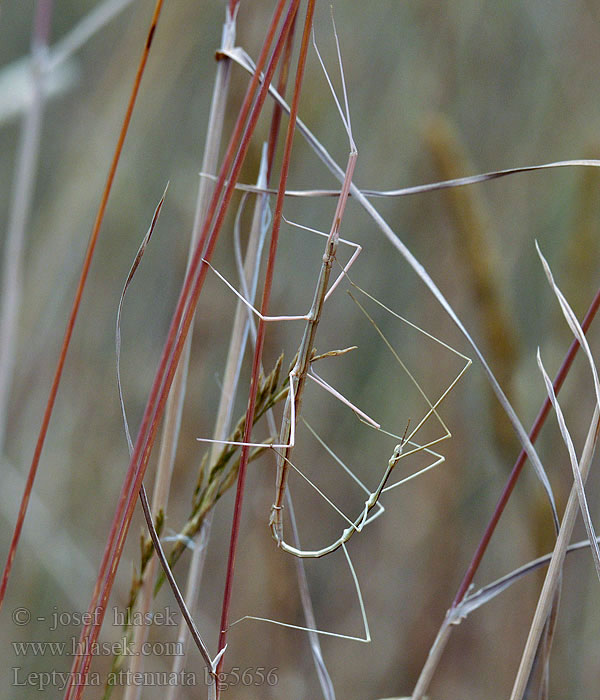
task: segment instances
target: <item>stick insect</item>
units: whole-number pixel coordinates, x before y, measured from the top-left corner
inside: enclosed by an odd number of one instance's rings
[[[352,133],[350,114],[338,39],[335,35],[342,84],[344,107],[340,104],[313,37],[313,43],[334,99],[348,138],[349,154],[344,178],[329,234],[297,224],[292,225],[327,238],[310,310],[306,314],[297,316],[263,316],[211,263],[205,262],[215,274],[248,308],[249,312],[268,322],[291,321],[304,321],[305,326],[295,362],[289,374],[289,390],[284,409],[277,443],[270,446],[276,453],[276,471],[275,494],[269,520],[271,532],[279,548],[299,558],[320,558],[342,548],[353,577],[365,623],[365,638],[350,637],[364,642],[370,639],[359,585],[345,545],[355,533],[359,532],[384,511],[379,499],[383,492],[392,489],[441,463],[444,458],[430,448],[450,436],[450,432],[437,412],[437,408],[454,387],[470,364],[470,360],[449,346],[407,321],[352,282],[347,274],[363,248],[359,244],[340,238],[340,230],[358,154]],[[429,407],[426,413],[409,434],[408,424],[403,436],[382,429],[380,424],[351,402],[316,373],[312,366],[314,361],[324,356],[315,356],[313,348],[324,305],[344,279],[349,280],[355,292],[363,295],[386,311],[437,342],[464,360],[464,366],[438,399],[432,404],[385,336],[363,306],[351,295],[358,307],[379,334],[397,361],[407,372]],[[311,481],[290,460],[296,440],[296,429],[307,379],[311,380],[350,408],[364,424],[399,440],[374,491],[370,491],[337,456],[306,422],[308,429],[323,447],[359,485],[367,495],[363,508],[356,518],[350,519]],[[290,545],[284,537],[283,506],[290,467],[298,472],[346,521],[348,525],[334,541],[320,549],[306,550]],[[431,464],[394,484],[388,485],[392,472],[402,458],[424,450],[435,458]],[[443,427],[443,435],[423,445],[417,444],[413,438],[432,415]],[[337,253],[340,242],[355,249],[349,260],[343,267],[337,259]],[[225,444],[257,446],[262,443],[230,442],[199,438],[202,442],[220,442]],[[284,626],[306,630],[306,628],[270,620]],[[334,267],[339,267],[339,273],[330,284]],[[309,630],[336,636],[345,636],[319,630]],[[251,616],[241,619],[266,619]]]

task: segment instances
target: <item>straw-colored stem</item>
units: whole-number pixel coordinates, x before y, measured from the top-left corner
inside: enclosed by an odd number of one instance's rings
[[[560,530],[531,625],[528,637],[514,684],[510,700],[522,700],[527,686],[535,657],[562,573],[564,560],[580,506],[576,485],[573,484],[565,511]],[[595,448],[600,427],[600,408],[596,406],[584,447],[579,466],[582,481],[585,485],[588,476]]]
[[[452,629],[450,621],[451,617],[448,613],[445,619],[439,630],[435,640],[430,650],[426,661],[422,669],[415,687],[411,696],[411,700],[421,700],[428,688],[432,678],[438,666],[451,634]]]

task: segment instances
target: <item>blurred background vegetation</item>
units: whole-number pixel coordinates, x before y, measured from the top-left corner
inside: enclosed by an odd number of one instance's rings
[[[16,628],[8,612],[25,604],[35,618],[86,609],[128,458],[115,381],[115,316],[122,284],[167,181],[171,182],[161,219],[125,304],[122,327],[122,385],[133,431],[139,423],[184,273],[225,3],[181,1],[166,3],[123,154],[63,378],[2,619],[3,698],[31,697],[32,691],[11,686],[9,669],[68,671],[72,658],[17,658],[9,643],[21,640],[70,641],[78,626],[49,631],[47,620]],[[600,12],[595,2],[457,0],[452,3],[345,0],[334,5],[359,159],[354,181],[361,187],[388,189],[514,166],[598,156],[600,125],[597,94],[600,47]],[[563,169],[515,176],[462,190],[375,202],[382,213],[439,285],[484,350],[527,428],[545,395],[534,357],[537,345],[552,376],[571,340],[543,275],[533,244],[536,238],[579,317],[583,315],[598,285],[599,179],[595,171]],[[409,694],[519,449],[475,364],[445,403],[441,412],[454,437],[440,446],[445,464],[384,498],[386,513],[349,546],[363,589],[373,640],[369,646],[324,637],[323,651],[339,697],[359,700]],[[46,105],[32,215],[27,231],[25,289],[2,472],[1,551],[6,552],[79,270],[154,3],[136,0],[78,52],[64,69],[62,88]],[[521,582],[456,628],[429,695],[442,700],[507,697],[518,664],[541,580],[539,574]],[[317,343],[319,352],[357,344],[356,354],[325,361],[321,374],[397,434],[424,414],[424,406],[387,349],[342,288],[331,300]],[[234,298],[211,276],[199,304],[181,436],[166,523],[166,534],[175,533],[186,519],[204,448],[195,439],[212,433]],[[250,466],[232,618],[251,613],[303,624],[293,561],[277,551],[266,524],[273,496],[274,462],[268,455]],[[343,224],[343,236],[364,246],[350,277],[394,310],[468,355],[464,341],[423,285],[352,201]],[[591,558],[583,552],[568,560],[552,669],[552,698],[597,696],[599,651],[597,590]],[[320,695],[305,634],[248,621],[231,630],[228,665],[279,668],[278,686],[231,690],[231,698],[314,698]],[[527,467],[475,581],[481,586],[551,547],[551,520],[540,486]],[[363,428],[349,412],[310,387],[304,416],[371,487],[375,487],[396,442]],[[273,314],[299,314],[308,310],[322,252],[322,242],[286,225],[278,259]],[[307,564],[318,624],[325,630],[361,635],[361,621],[349,572],[340,553]],[[383,312],[375,319],[432,400],[461,368],[456,358]],[[197,621],[212,650],[216,643],[233,497],[229,493],[217,507]],[[347,140],[314,52],[310,55],[299,114],[341,164],[347,159]],[[365,499],[302,430],[294,460],[354,515]],[[6,230],[20,127],[19,99],[4,80],[0,137],[0,233]],[[4,0],[0,15],[2,77],[28,52],[34,2]],[[293,477],[302,542],[319,548],[344,526]],[[588,369],[579,361],[565,387],[562,406],[579,446],[593,408]],[[562,509],[573,477],[552,418],[540,437],[540,451]],[[300,138],[295,139],[290,187],[336,187],[335,182]],[[255,58],[273,3],[242,1],[238,21],[238,42]],[[288,200],[285,217],[325,231],[330,226],[334,200]],[[52,20],[53,44],[96,5],[96,0],[56,0]],[[138,555],[141,516],[137,515],[110,604],[123,608]],[[266,366],[284,350],[290,362],[302,334],[299,324],[276,324],[267,334]],[[315,20],[316,40],[339,86],[328,3],[321,3]],[[216,253],[215,265],[234,282],[231,216]],[[242,182],[255,181],[262,139],[267,139],[268,109],[243,170]],[[248,78],[234,67],[227,135]],[[236,417],[244,411],[250,359],[243,372]],[[148,658],[146,669],[169,669],[169,657]],[[594,509],[599,481],[592,470],[588,491]],[[107,620],[102,639],[118,639],[121,631]],[[400,468],[407,473],[426,464],[421,456]],[[192,650],[186,668],[200,668],[201,658]],[[157,628],[151,638],[167,640],[171,630]],[[148,688],[143,698],[162,698],[161,688]],[[164,590],[157,607],[175,604]],[[99,658],[96,670],[107,671],[108,658]],[[589,340],[597,348],[599,331],[593,328]]]

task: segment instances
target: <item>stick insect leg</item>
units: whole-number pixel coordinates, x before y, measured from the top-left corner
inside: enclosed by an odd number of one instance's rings
[[[248,615],[242,617],[230,625],[230,628],[244,621],[251,620],[268,623],[287,628],[336,638],[365,643],[370,643],[371,639],[370,631],[361,589],[355,569],[344,543],[342,543],[341,547],[345,556],[346,561],[352,577],[360,608],[364,631],[364,637],[349,635],[303,626],[293,624],[258,616]]]
[[[364,249],[359,244],[352,241],[341,238],[339,238],[339,243],[349,246],[355,249],[345,266],[343,266],[339,275],[331,285],[325,296],[325,301],[327,301],[344,277],[348,272],[362,251]],[[296,222],[294,222],[283,217],[288,224],[296,228],[310,232],[323,237],[327,238],[329,234],[314,228],[306,226]]]
[[[212,264],[205,259],[203,259],[203,264],[207,265],[216,276],[237,296],[239,300],[247,306],[257,317],[266,322],[291,321],[305,321],[310,318],[307,314],[296,316],[265,316],[244,297]]]
[[[317,550],[301,550],[287,544],[283,538],[278,543],[283,550],[301,558],[322,557],[338,548],[349,540],[355,532],[360,532],[365,525],[381,514],[379,510],[370,516],[371,509],[376,505],[382,508],[378,502],[380,495],[409,481],[441,464],[445,458],[431,448],[452,435],[437,410],[441,403],[450,393],[471,363],[470,359],[404,318],[352,283],[356,289],[378,304],[387,313],[410,325],[414,329],[432,339],[464,361],[464,365],[436,400],[432,402],[411,373],[378,325],[361,304],[353,296],[353,300],[384,342],[404,372],[408,375],[427,405],[427,411],[408,435],[408,425],[405,434],[401,437],[384,429],[372,418],[362,413],[359,409],[323,380],[312,369],[308,375],[319,385],[355,412],[359,420],[371,428],[400,440],[394,451],[378,487],[370,494],[364,486],[368,496],[364,508],[357,518],[351,522],[319,488],[291,462],[288,455],[279,453],[281,458],[321,495],[331,507],[343,517],[349,525],[336,540],[327,546]],[[392,484],[387,484],[392,471],[400,459],[423,451],[433,457],[433,462]],[[415,442],[414,437],[427,421],[433,418],[443,430],[442,435],[422,444]],[[351,471],[319,437],[311,427],[306,425],[320,443],[343,468],[354,477]]]
[[[245,295],[239,292],[209,261],[203,261],[225,285],[229,288],[248,309],[250,313],[266,321],[274,322],[281,321],[288,321],[309,320],[309,314],[298,316],[263,316],[248,300]],[[355,261],[362,250],[360,245],[344,239],[338,241],[355,249],[351,257],[327,292],[324,300],[327,300]],[[345,402],[359,415],[367,422],[371,422],[374,426],[378,425],[358,408],[346,400],[312,371],[310,377],[329,391]],[[202,438],[196,438],[201,442],[238,446],[261,447],[264,443],[250,443]],[[291,435],[287,442],[270,445],[274,448],[294,447],[295,443],[295,420],[291,420]],[[291,225],[325,237],[329,237],[329,234],[293,222],[289,222],[285,219]],[[296,383],[293,379],[290,372],[290,388]],[[247,286],[243,284],[244,292],[247,293]],[[295,404],[291,410],[295,412]]]
[[[197,442],[202,442],[214,444],[219,444],[235,446],[265,447],[265,443],[258,443],[237,441],[225,440],[220,440],[205,438],[196,438]],[[295,445],[295,420],[291,427],[291,428],[288,442],[281,444],[269,444],[268,447],[275,449],[289,449]],[[295,381],[290,372],[289,379],[289,394],[292,398],[292,403],[295,393]],[[295,419],[295,406],[294,406],[292,415]]]

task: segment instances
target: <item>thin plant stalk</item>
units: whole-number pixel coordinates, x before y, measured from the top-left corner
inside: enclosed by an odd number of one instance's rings
[[[258,77],[254,77],[249,86],[228,147],[203,228],[180,295],[143,417],[108,538],[95,588],[90,602],[89,611],[98,616],[98,624],[83,626],[80,639],[86,649],[93,648],[98,636],[133,513],[137,494],[141,486],[156,434],[173,378],[191,323],[191,319],[203,285],[208,267],[203,261],[210,260],[242,165],[255,127],[266,97],[266,89],[261,87],[254,102],[254,98],[259,82]],[[297,10],[298,2],[293,0],[276,39],[276,30],[284,8],[284,0],[280,0],[276,8],[258,61],[259,71],[263,69],[270,46],[275,40],[275,46],[265,74],[268,85],[274,72],[293,18]],[[65,699],[80,698],[84,688],[76,679],[86,677],[92,659],[91,654],[84,654],[74,660]]]
[[[4,251],[0,313],[0,417],[0,456],[4,453],[6,429],[12,379],[16,361],[18,334],[18,323],[21,311],[25,238],[30,219],[39,155],[41,130],[46,98],[45,91],[45,80],[47,72],[47,54],[53,4],[53,0],[38,0],[32,31],[30,59],[32,98],[22,120],[15,175]]]
[[[165,573],[181,611],[194,637],[197,646],[207,666],[209,672],[214,679],[213,661],[210,657],[209,653],[196,627],[193,619],[182,597],[169,566],[161,543],[152,519],[150,508],[143,483],[139,493],[143,510],[148,526],[151,538],[156,552],[161,561]]]
[[[573,483],[552,557],[545,578],[520,664],[511,694],[510,700],[522,700],[528,683],[534,659],[562,574],[564,560],[580,507],[576,483]],[[582,454],[579,466],[582,481],[585,483],[589,472],[600,428],[600,408],[596,405]]]
[[[169,395],[166,409],[152,501],[152,512],[154,516],[161,510],[166,510],[178,439],[185,395],[192,338],[191,333],[186,340]],[[230,59],[218,61],[207,130],[206,143],[202,166],[208,172],[215,172],[217,168],[230,80]],[[188,266],[200,234],[202,224],[212,192],[212,182],[205,178],[200,178],[198,195],[188,258]],[[153,556],[149,563],[140,595],[139,611],[143,614],[152,609],[154,582],[158,561]],[[226,48],[235,46],[236,18],[227,9],[223,28],[221,45]],[[145,625],[137,625],[134,629],[133,648],[139,650],[147,638],[150,629]],[[131,683],[126,689],[124,700],[131,700],[141,697],[141,687]],[[132,657],[130,667],[132,673],[142,671],[145,656],[139,654]],[[187,639],[188,624],[182,618],[179,636]],[[191,610],[196,596],[192,593],[184,599]],[[183,655],[176,655],[174,663],[181,667],[186,659]],[[229,396],[229,392],[224,386],[224,390]]]
[[[282,163],[279,185],[279,192],[276,203],[269,254],[261,306],[263,316],[267,314],[272,286],[275,258],[277,247],[287,180],[288,175],[300,93],[302,84],[315,5],[315,0],[309,0],[307,8],[297,67],[296,76]],[[235,501],[222,609],[218,651],[222,654],[216,671],[222,670],[229,622],[229,615],[236,555],[239,536],[246,470],[250,453],[249,444],[242,446]],[[243,441],[250,442],[265,332],[265,321],[261,317],[258,327],[252,371],[250,390]],[[265,75],[264,86],[268,88],[269,80]],[[218,695],[221,688],[217,688]]]
[[[473,579],[494,531],[519,477],[527,458],[526,450],[521,450],[515,463],[485,531],[456,594],[452,607],[456,607],[463,599],[472,583]],[[574,338],[555,377],[553,384],[554,392],[558,394],[569,372],[580,346],[579,341]],[[530,431],[530,440],[535,442],[546,420],[552,405],[548,396],[544,401]],[[584,334],[588,331],[600,306],[600,289],[598,289],[581,324]]]
[[[462,580],[452,604],[430,650],[412,695],[412,700],[420,700],[428,688],[441,659],[444,650],[452,631],[455,613],[464,599],[470,587],[494,532],[515,487],[527,459],[527,453],[522,448],[513,467],[491,517]],[[580,347],[578,340],[574,338],[555,377],[553,387],[555,394],[559,393]],[[530,440],[535,443],[551,409],[552,404],[550,398],[546,397],[529,433]],[[596,294],[581,324],[583,331],[587,332],[600,306],[600,288]]]
[[[238,302],[234,318],[225,368],[223,375],[223,383],[214,431],[215,440],[224,440],[228,433],[231,420],[231,412],[239,379],[239,371],[247,340],[249,326],[243,304]],[[186,602],[191,608],[194,604],[198,593],[212,522],[213,509],[204,520],[198,542],[195,546],[189,568],[186,589]],[[261,249],[259,238],[262,234],[261,230],[266,196],[259,196],[256,204],[243,273],[247,280],[247,285],[255,290]],[[186,644],[188,636],[187,627],[182,620],[178,633],[178,641],[182,646]],[[177,673],[184,667],[185,655],[177,655],[174,659],[172,671]],[[218,456],[221,446],[214,442],[209,460],[213,463]],[[259,181],[264,183],[266,176],[266,163],[263,152]],[[182,690],[174,686],[170,689],[166,700],[174,700]],[[254,276],[254,285],[250,281],[250,276]]]
[[[236,308],[223,380],[223,387],[213,435],[217,442],[225,439],[228,431],[239,374],[241,360],[244,353],[251,322],[251,317],[245,322],[244,306],[239,302]],[[246,254],[246,262],[242,266],[240,257],[240,275],[246,298],[253,302],[256,290],[266,219],[267,195],[260,194],[256,203]],[[198,594],[212,522],[213,510],[205,519],[190,564],[186,586],[186,602],[193,608]],[[274,158],[277,138],[282,112],[279,105],[275,105],[272,118],[267,157],[263,154],[258,182],[267,186]],[[281,93],[285,92],[294,34],[295,18],[285,46],[280,72],[278,87]],[[184,647],[188,638],[187,626],[181,621],[178,634],[178,642]],[[172,671],[176,673],[182,669],[185,661],[184,654],[174,657]],[[174,685],[169,691],[167,700],[175,700],[180,691]],[[232,48],[235,41],[225,41],[225,35],[221,44]],[[217,455],[216,442],[211,453],[213,458]],[[227,64],[228,75],[232,63],[228,59]],[[201,187],[205,179],[201,177]],[[247,291],[249,285],[253,292]],[[250,284],[250,275],[254,280]],[[270,409],[269,417],[273,414]]]
[[[30,467],[0,585],[0,609],[3,603],[14,559],[18,545],[30,497],[40,460],[64,367],[66,357],[97,242],[126,135],[128,130],[142,78],[147,62],[150,49],[164,0],[157,0],[153,13],[147,37],[137,70],[134,83],[109,170],[106,183],[86,251],[80,275],[59,356]]]

